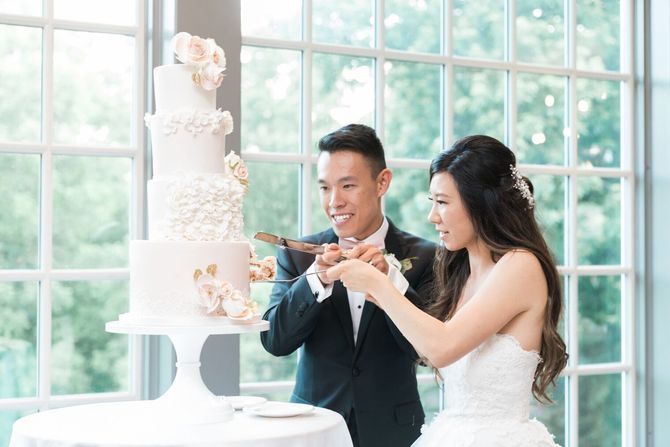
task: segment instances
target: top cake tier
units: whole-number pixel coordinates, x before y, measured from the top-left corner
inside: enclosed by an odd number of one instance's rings
[[[156,107],[156,112],[170,112],[182,109],[212,110],[216,109],[216,89],[210,90],[206,90],[194,82],[192,77],[194,70],[191,66],[184,64],[175,64],[159,66],[154,69],[154,84]]]

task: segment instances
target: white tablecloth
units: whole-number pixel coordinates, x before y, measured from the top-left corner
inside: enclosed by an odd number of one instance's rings
[[[317,408],[311,413],[294,417],[272,418],[257,416],[237,411],[233,419],[222,423],[195,425],[181,425],[165,421],[153,414],[154,401],[134,401],[84,405],[46,411],[23,417],[15,422],[9,447],[60,446],[127,446],[134,445],[169,446],[202,445],[234,447],[248,446],[261,447],[348,447],[352,445],[344,419],[338,414],[329,410]]]

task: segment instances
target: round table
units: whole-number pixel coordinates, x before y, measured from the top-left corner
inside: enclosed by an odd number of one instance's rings
[[[345,422],[339,413],[316,407],[313,412],[299,416],[275,418],[264,417],[237,411],[230,421],[205,424],[178,424],[163,419],[155,401],[132,401],[83,405],[51,410],[23,417],[14,423],[9,447],[58,446],[136,446],[140,445],[167,446],[203,445],[233,447],[249,446],[260,447],[345,447],[353,445]]]

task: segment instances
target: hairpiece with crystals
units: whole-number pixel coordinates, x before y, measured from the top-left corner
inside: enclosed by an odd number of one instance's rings
[[[514,180],[514,188],[518,190],[521,194],[523,198],[527,200],[528,204],[528,209],[534,208],[535,204],[535,200],[533,196],[527,183],[524,181],[522,176],[517,167],[511,164],[510,163],[510,168],[511,174]]]

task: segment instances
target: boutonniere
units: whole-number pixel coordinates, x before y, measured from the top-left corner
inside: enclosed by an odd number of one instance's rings
[[[397,269],[403,274],[413,268],[412,262],[414,259],[418,259],[418,257],[411,257],[405,258],[401,260],[398,260],[393,253],[390,253],[383,249],[382,252],[387,263],[393,266]]]

